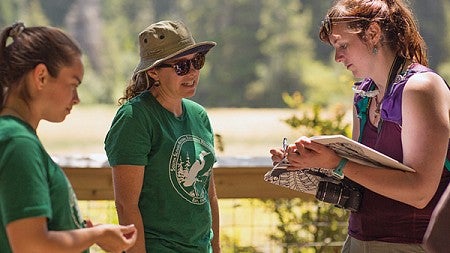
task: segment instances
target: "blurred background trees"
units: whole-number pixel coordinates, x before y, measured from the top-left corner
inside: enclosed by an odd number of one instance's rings
[[[339,103],[347,104],[351,103],[351,85],[353,81],[350,73],[338,64],[334,63],[332,48],[320,42],[317,35],[320,22],[332,1],[298,0],[282,0],[278,1],[264,0],[231,0],[227,1],[213,0],[132,0],[1,0],[0,5],[0,25],[3,27],[19,20],[24,22],[26,26],[39,25],[51,25],[63,28],[74,36],[80,43],[85,53],[86,74],[81,89],[83,103],[115,103],[122,93],[127,81],[139,59],[138,55],[137,34],[151,23],[165,19],[181,19],[188,25],[197,40],[215,40],[219,45],[208,54],[208,61],[202,73],[200,87],[197,94],[193,99],[208,107],[285,107],[281,94],[299,91],[304,98],[305,103],[324,105]],[[431,67],[437,70],[450,81],[450,38],[448,30],[450,19],[450,3],[445,0],[411,0],[410,4],[415,12],[423,35],[428,44]]]

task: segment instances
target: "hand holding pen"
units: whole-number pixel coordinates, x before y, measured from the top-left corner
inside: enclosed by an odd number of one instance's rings
[[[282,141],[282,148],[283,156],[281,160],[276,165],[275,163],[274,169],[286,169],[289,165],[289,161],[287,160],[288,148],[288,142],[286,137],[284,137]]]

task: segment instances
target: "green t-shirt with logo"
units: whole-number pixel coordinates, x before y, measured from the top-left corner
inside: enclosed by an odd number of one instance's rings
[[[139,206],[143,220],[147,252],[179,252],[188,253],[211,252],[212,222],[208,191],[210,177],[215,160],[214,147],[214,138],[209,119],[204,108],[191,100],[182,99],[183,111],[182,116],[177,117],[160,105],[150,92],[145,92],[126,103],[119,109],[113,121],[105,140],[105,148],[110,165],[145,165],[143,184],[139,201]]]
[[[43,147],[31,126],[14,117],[8,116],[0,116],[0,123],[0,245],[0,252],[5,253],[11,252],[6,232],[6,225],[13,221],[25,218],[36,217],[47,217],[48,230],[56,231],[77,229],[84,226],[80,217],[75,194],[69,182],[61,168],[53,161]]]

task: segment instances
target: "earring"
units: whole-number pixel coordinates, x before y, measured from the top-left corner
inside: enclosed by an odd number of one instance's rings
[[[378,49],[375,45],[373,49],[372,48],[372,52],[375,56],[378,52]]]
[[[153,84],[153,86],[158,87],[160,86],[160,82],[157,80],[155,80]]]

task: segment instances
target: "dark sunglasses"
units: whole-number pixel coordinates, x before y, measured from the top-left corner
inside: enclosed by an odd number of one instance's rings
[[[327,35],[330,35],[332,31],[332,25],[336,23],[354,22],[359,21],[373,21],[370,19],[365,17],[351,16],[343,16],[339,17],[327,17],[323,20],[321,22],[321,26]]]
[[[174,69],[176,74],[180,76],[183,76],[189,73],[191,64],[195,68],[193,69],[199,70],[204,66],[205,60],[205,53],[197,53],[192,59],[182,60],[172,64],[163,63],[159,65],[158,66],[158,67],[163,68],[172,68]]]

